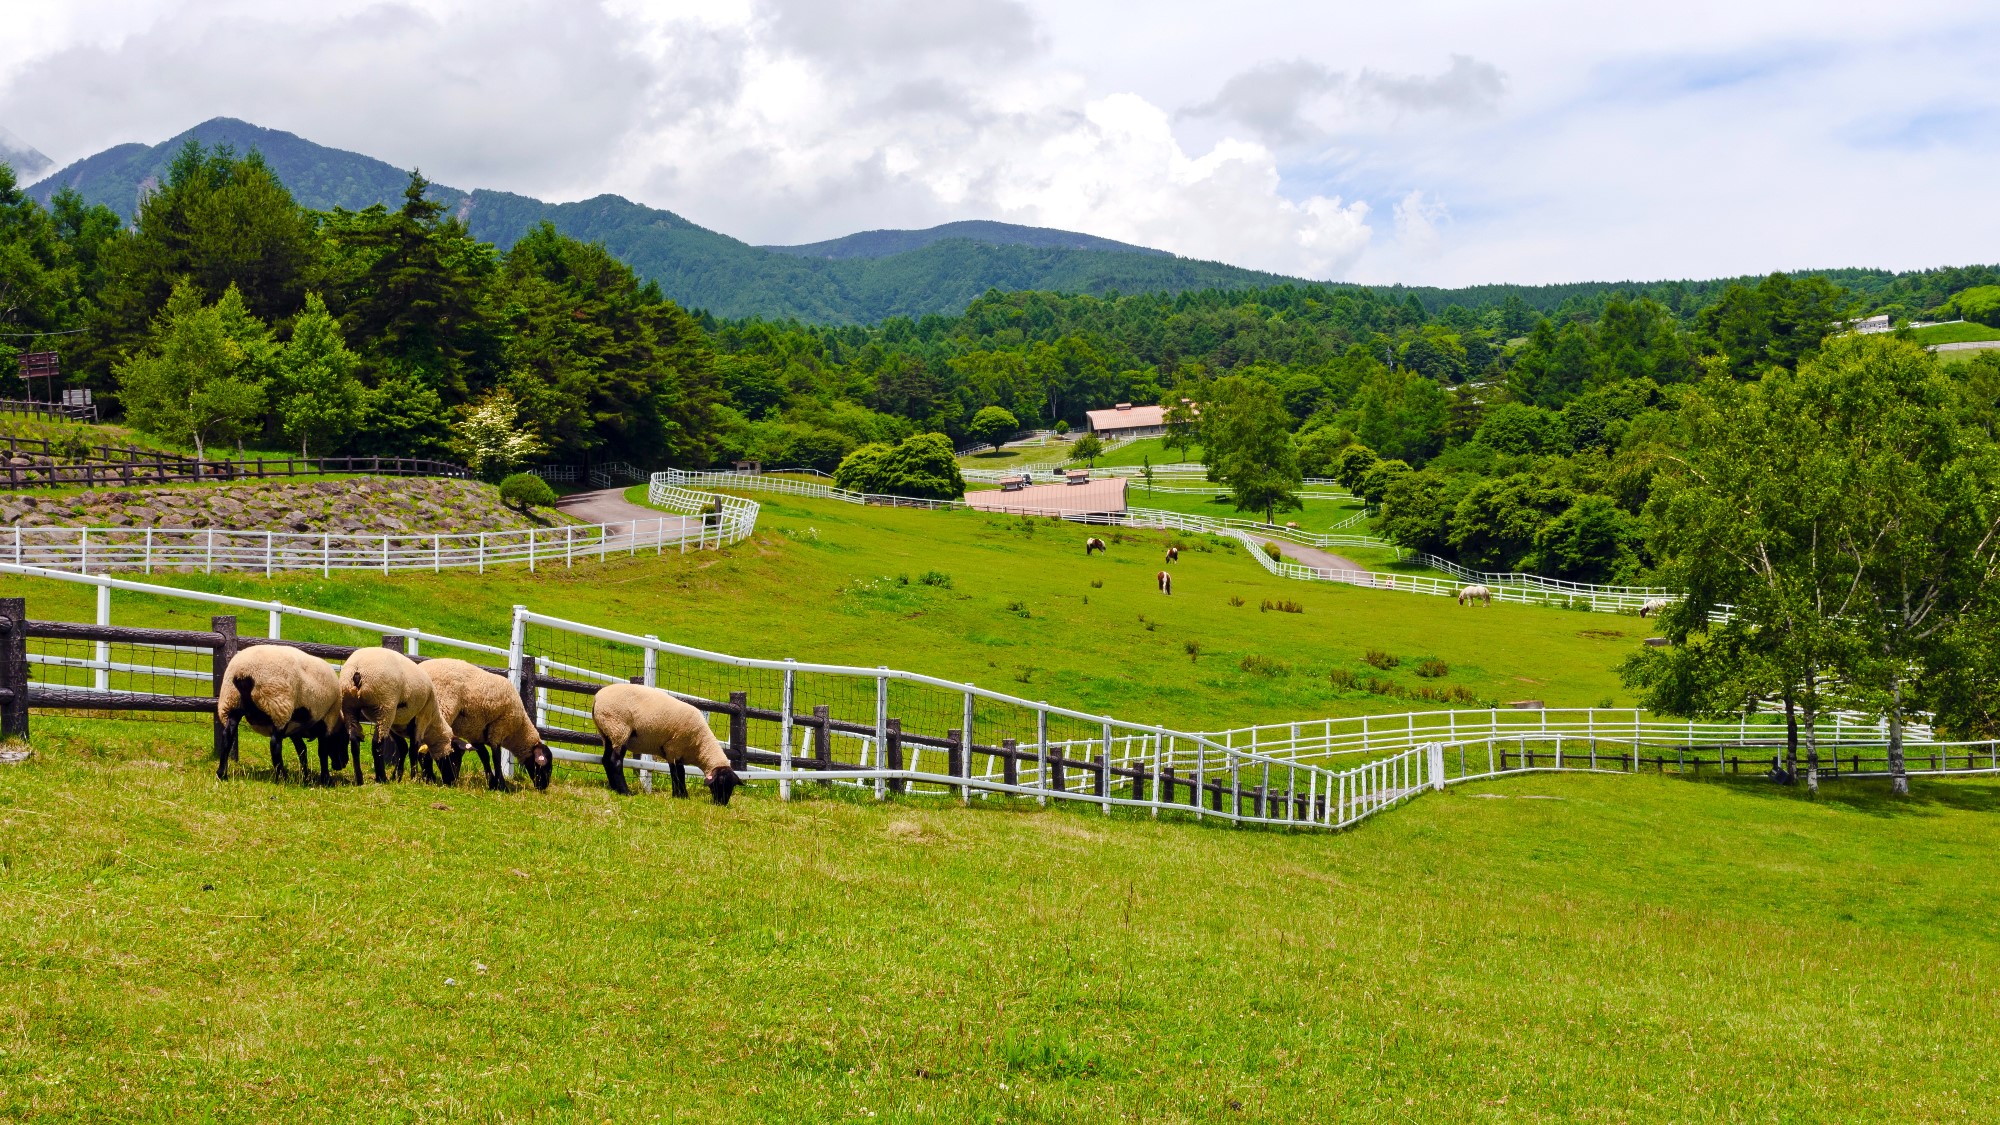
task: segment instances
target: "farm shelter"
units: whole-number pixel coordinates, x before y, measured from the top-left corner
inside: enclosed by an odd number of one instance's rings
[[[1109,409],[1087,411],[1088,429],[1105,439],[1120,439],[1157,436],[1166,432],[1165,406],[1138,406],[1128,403],[1121,403]]]

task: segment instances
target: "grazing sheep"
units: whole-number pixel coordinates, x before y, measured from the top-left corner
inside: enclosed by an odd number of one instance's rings
[[[684,798],[688,795],[682,767],[691,762],[703,769],[713,802],[725,806],[742,779],[732,767],[701,711],[664,690],[635,684],[611,684],[600,689],[593,699],[592,718],[605,743],[603,762],[610,788],[621,794],[630,794],[622,762],[628,754],[649,754],[672,764],[673,796]]]
[[[1086,555],[1087,557],[1096,552],[1105,552],[1107,549],[1106,545],[1102,539],[1095,537],[1089,537],[1086,542]]]
[[[291,738],[305,782],[312,782],[304,739],[318,740],[321,784],[331,784],[331,770],[344,770],[348,751],[347,727],[341,718],[339,680],[331,666],[316,657],[284,645],[259,645],[242,649],[229,661],[217,700],[217,721],[227,732],[218,753],[217,778],[227,779],[229,758],[237,746],[240,722],[247,720],[253,730],[268,737],[275,778],[284,779],[287,775],[282,748],[283,739]]]
[[[1492,594],[1489,588],[1484,585],[1469,585],[1462,588],[1458,593],[1457,598],[1461,606],[1476,602],[1491,606]]]
[[[1639,610],[1639,617],[1644,618],[1664,612],[1670,608],[1672,603],[1669,599],[1659,598],[1645,600]]]
[[[418,666],[432,684],[440,716],[450,728],[456,741],[442,768],[445,784],[455,784],[466,745],[476,750],[491,789],[502,790],[508,787],[501,775],[499,750],[504,749],[520,759],[537,789],[548,788],[554,758],[509,680],[460,659],[425,660]]]
[[[1177,546],[1168,546],[1165,556],[1165,562],[1171,564],[1177,561],[1179,553]]]
[[[1156,575],[1157,586],[1160,592],[1167,595],[1172,595],[1172,580],[1170,572],[1163,570]]]
[[[363,722],[374,725],[371,747],[377,783],[386,782],[384,742],[388,742],[399,779],[402,775],[405,755],[424,749],[418,759],[429,776],[432,762],[451,753],[452,731],[441,715],[431,682],[407,656],[387,648],[359,648],[344,663],[339,673],[341,712],[349,741],[358,748]],[[357,748],[355,770],[358,784],[360,768]]]

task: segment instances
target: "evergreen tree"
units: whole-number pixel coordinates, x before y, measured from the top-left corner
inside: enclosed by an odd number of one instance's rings
[[[284,438],[299,445],[301,456],[312,456],[312,446],[317,440],[322,455],[341,445],[362,406],[362,388],[355,376],[359,358],[345,347],[338,325],[317,293],[307,294],[305,311],[293,322],[292,337],[278,355],[274,399]]]

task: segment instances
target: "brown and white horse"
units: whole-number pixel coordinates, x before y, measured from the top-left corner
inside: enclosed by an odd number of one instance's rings
[[[1172,595],[1172,578],[1170,572],[1163,570],[1157,573],[1157,585],[1160,592],[1167,595]]]
[[[1086,555],[1088,556],[1097,552],[1105,552],[1107,549],[1106,545],[1102,539],[1094,537],[1089,537],[1086,542]]]

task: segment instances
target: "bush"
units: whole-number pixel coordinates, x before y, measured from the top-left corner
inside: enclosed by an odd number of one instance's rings
[[[1191,663],[1197,662],[1202,650],[1199,641],[1191,641],[1184,642],[1183,650],[1190,658]]]
[[[1300,603],[1287,599],[1264,599],[1260,605],[1260,612],[1269,612],[1273,611],[1298,614],[1303,612],[1303,607]]]
[[[933,569],[929,570],[918,576],[917,581],[922,585],[945,589],[951,589],[954,582],[948,573]]]
[[[1440,659],[1435,657],[1425,657],[1417,663],[1413,669],[1416,675],[1423,678],[1440,678],[1448,674],[1449,670],[1448,665]]]
[[[1364,662],[1378,669],[1388,670],[1399,666],[1401,662],[1399,658],[1379,649],[1370,649],[1363,656]]]
[[[1283,557],[1281,549],[1276,542],[1266,541],[1262,546],[1263,551],[1274,561],[1282,561]]]
[[[1071,428],[1069,423],[1065,420],[1057,420],[1053,427],[1055,433],[1059,435],[1067,435]]]
[[[1233,595],[1228,598],[1228,604],[1233,607],[1240,607],[1246,604],[1245,599],[1237,595]]]
[[[1330,686],[1337,691],[1351,690],[1355,688],[1358,682],[1356,674],[1350,670],[1342,668],[1333,668],[1328,675]]]
[[[948,438],[941,434],[929,433],[912,436],[892,447],[884,443],[867,443],[846,456],[835,473],[836,487],[866,493],[939,500],[959,499],[964,493],[964,481],[956,463],[955,454]]]
[[[505,478],[500,485],[500,495],[503,503],[525,512],[534,507],[549,507],[554,505],[557,498],[552,488],[541,478],[529,473],[515,473]]]
[[[1273,677],[1288,674],[1290,670],[1289,666],[1280,661],[1258,654],[1251,654],[1242,658],[1238,667],[1245,672]]]

